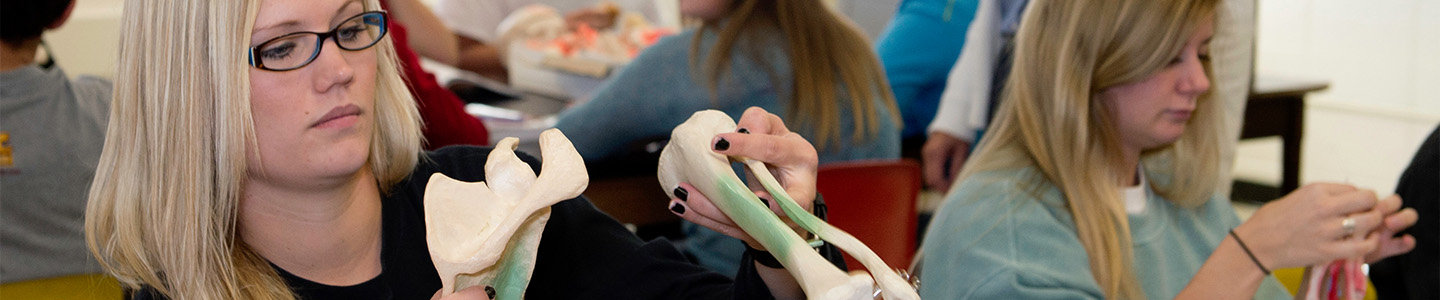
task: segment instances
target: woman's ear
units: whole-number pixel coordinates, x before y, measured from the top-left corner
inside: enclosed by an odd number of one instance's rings
[[[67,21],[73,11],[77,1],[70,1],[67,7],[64,12],[55,20],[50,24],[45,27],[48,31],[49,30],[57,29]]]

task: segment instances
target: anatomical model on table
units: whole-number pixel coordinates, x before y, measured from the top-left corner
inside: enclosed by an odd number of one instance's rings
[[[734,158],[749,168],[754,177],[775,199],[787,216],[803,228],[851,255],[872,273],[857,270],[847,274],[829,263],[767,207],[761,204],[760,200],[732,170],[729,157],[711,151],[711,141],[717,134],[736,132],[736,123],[732,118],[719,111],[707,110],[695,113],[690,119],[675,128],[668,144],[661,154],[658,177],[663,191],[672,191],[683,182],[691,184],[709,199],[748,234],[765,247],[794,277],[811,299],[873,299],[875,294],[874,284],[878,283],[881,295],[888,299],[919,299],[913,286],[894,272],[871,250],[852,236],[811,214],[789,197],[762,162],[742,157]]]
[[[607,12],[615,25],[608,28],[595,28],[583,22],[571,26],[561,14],[551,7],[539,4],[522,7],[511,14],[499,24],[497,30],[500,34],[498,45],[505,55],[514,50],[538,52],[543,54],[542,65],[584,75],[603,77],[615,66],[627,64],[645,48],[655,43],[662,37],[673,34],[674,30],[655,26],[638,13],[622,12],[612,3],[602,3],[596,10]]]

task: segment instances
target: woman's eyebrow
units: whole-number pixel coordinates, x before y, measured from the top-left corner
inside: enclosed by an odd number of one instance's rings
[[[258,27],[252,31],[255,32],[259,32],[271,29],[280,28],[290,28],[295,27],[299,25],[299,20],[286,20],[286,21],[274,24],[267,25]]]
[[[341,6],[332,14],[332,21],[336,21],[341,18],[347,18],[350,16],[343,15],[341,14],[349,8],[353,7],[356,4],[361,4],[360,0],[352,0]],[[361,8],[363,11],[363,3]]]
[[[291,28],[299,26],[300,22],[294,19],[290,19],[279,23],[267,25],[255,28],[252,32],[259,32],[276,28]],[[359,0],[352,0],[338,8],[332,15],[336,16],[331,18],[339,17],[346,9],[362,2]]]

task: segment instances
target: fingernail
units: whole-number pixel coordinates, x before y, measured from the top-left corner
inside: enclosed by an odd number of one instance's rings
[[[722,151],[728,150],[730,144],[726,139],[722,138],[715,144],[714,148],[715,150]]]
[[[688,192],[684,189],[680,187],[676,187],[673,192],[676,197],[682,201],[688,201]]]
[[[744,128],[740,128],[736,131],[743,134],[750,134],[750,132],[748,129]]]
[[[674,203],[669,209],[677,214],[684,214],[685,212],[685,207],[679,204],[680,203]]]
[[[487,286],[484,288],[486,293],[489,298],[494,299],[496,294],[496,290],[491,286]]]
[[[768,208],[769,207],[770,203],[766,198],[759,198],[762,203]]]

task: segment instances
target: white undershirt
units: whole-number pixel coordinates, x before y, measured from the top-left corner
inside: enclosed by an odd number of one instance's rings
[[[1148,199],[1146,190],[1147,182],[1142,168],[1137,169],[1137,177],[1139,177],[1139,182],[1136,186],[1123,187],[1121,192],[1124,202],[1126,212],[1131,215],[1136,215],[1144,213]]]

